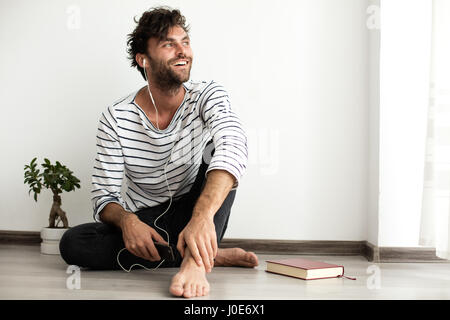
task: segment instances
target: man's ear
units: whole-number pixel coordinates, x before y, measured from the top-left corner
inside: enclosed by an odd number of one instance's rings
[[[139,54],[137,55],[136,56],[136,60],[138,64],[140,67],[145,69],[145,67],[149,67],[149,64],[148,59],[143,55]]]

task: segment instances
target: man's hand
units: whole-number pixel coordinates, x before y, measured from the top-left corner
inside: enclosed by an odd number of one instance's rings
[[[187,225],[179,235],[178,239],[177,248],[183,258],[184,256],[185,245],[187,244],[193,257],[198,265],[200,266],[204,265],[207,273],[211,272],[218,249],[216,232],[214,222],[212,217],[200,216],[193,216]]]
[[[214,221],[214,216],[221,206],[224,200],[229,193],[235,181],[234,176],[226,171],[214,169],[210,171],[207,176],[206,184],[194,207],[191,218],[189,222],[180,234],[178,238],[177,248],[184,259],[184,253],[185,245],[189,246],[189,250],[196,262],[198,266],[204,265],[206,272],[211,272],[218,249],[217,238]]]
[[[120,227],[122,230],[123,239],[127,250],[135,255],[150,261],[160,261],[161,259],[153,242],[154,241],[168,245],[168,243],[159,235],[157,231],[143,222],[134,214],[128,214],[123,216],[120,222]]]

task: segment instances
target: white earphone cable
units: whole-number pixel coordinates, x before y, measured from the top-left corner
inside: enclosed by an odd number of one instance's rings
[[[166,173],[166,169],[169,162],[172,156],[176,141],[175,141],[173,146],[169,157],[165,164],[164,169],[164,174],[166,183],[169,193],[170,199],[169,204],[165,211],[161,215],[157,217],[154,223],[155,227],[163,231],[167,236],[167,241],[170,247],[170,240],[168,232],[155,224],[161,216],[162,217],[169,209],[172,203],[172,193],[169,186]],[[117,255],[116,259],[120,267],[126,272],[131,272],[132,268],[137,265],[142,267],[147,270],[151,271],[157,269],[164,263],[165,259],[161,261],[161,263],[153,269],[149,269],[144,266],[140,264],[134,264],[127,270],[121,265],[119,260],[119,256],[122,251],[126,249],[126,247],[120,250]],[[156,111],[156,124],[159,131],[158,115],[158,111],[151,92],[150,87],[150,82],[147,76],[145,66],[145,58],[144,61],[144,71],[146,80],[148,84],[147,88],[151,99],[153,104]]]

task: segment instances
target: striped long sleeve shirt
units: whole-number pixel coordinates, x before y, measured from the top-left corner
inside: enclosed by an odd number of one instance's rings
[[[155,206],[168,201],[171,195],[174,200],[189,192],[194,182],[202,162],[203,152],[208,141],[212,139],[215,147],[214,155],[204,161],[209,163],[206,173],[214,169],[222,169],[232,174],[236,179],[233,190],[237,188],[240,180],[246,168],[248,158],[247,137],[241,122],[231,107],[230,99],[224,87],[213,81],[196,81],[190,80],[182,84],[186,90],[183,101],[174,115],[168,127],[162,130],[156,129],[141,108],[135,101],[138,90],[108,106],[99,119],[96,143],[97,152],[92,177],[92,203],[94,220],[100,223],[99,214],[108,203],[114,202],[119,204],[128,211],[135,212],[145,208]]]

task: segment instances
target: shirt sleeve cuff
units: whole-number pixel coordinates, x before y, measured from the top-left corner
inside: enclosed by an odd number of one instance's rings
[[[116,203],[124,207],[124,204],[117,200],[112,199],[103,203],[98,207],[94,213],[94,221],[97,222],[103,223],[104,222],[100,220],[100,218],[99,214],[105,206],[109,203]]]

